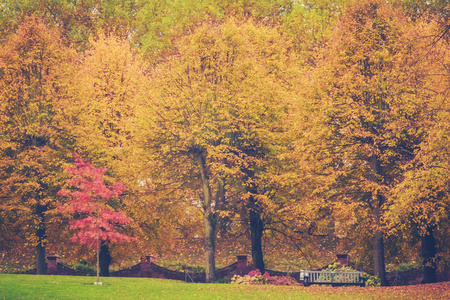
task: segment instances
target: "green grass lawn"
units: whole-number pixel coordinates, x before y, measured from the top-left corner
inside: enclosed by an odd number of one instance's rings
[[[376,287],[367,288],[353,287],[335,287],[313,286],[305,288],[301,286],[273,286],[267,285],[257,286],[222,284],[196,284],[167,280],[143,278],[101,278],[103,285],[93,285],[95,277],[60,276],[44,275],[40,276],[34,275],[18,275],[0,274],[0,299],[191,299],[195,300],[204,299],[272,299],[278,300],[285,299],[427,299],[450,299],[450,283],[442,283],[430,285],[403,287],[390,287],[386,288]]]

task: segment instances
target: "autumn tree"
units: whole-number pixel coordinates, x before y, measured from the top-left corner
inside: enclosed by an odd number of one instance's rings
[[[145,147],[154,155],[152,161],[158,161],[167,168],[182,170],[187,181],[193,188],[198,190],[204,213],[206,268],[208,282],[214,281],[215,247],[216,232],[219,219],[219,212],[223,209],[226,188],[235,183],[233,178],[241,178],[243,186],[247,185],[239,199],[248,207],[247,213],[255,214],[253,228],[258,229],[254,233],[260,238],[260,223],[257,207],[255,176],[260,165],[263,169],[265,156],[282,128],[283,117],[287,107],[285,95],[286,91],[280,83],[287,72],[285,65],[287,58],[281,38],[276,31],[249,23],[239,24],[235,21],[228,21],[225,25],[217,26],[206,24],[198,29],[195,34],[185,38],[180,45],[180,54],[171,58],[162,66],[155,70],[153,82],[154,88],[149,100],[141,110],[143,114],[143,122],[147,127],[144,138],[146,142]]]
[[[343,15],[328,48],[322,52],[314,79],[313,106],[317,107],[320,115],[317,119],[322,131],[317,135],[315,150],[323,154],[325,165],[334,177],[330,198],[335,204],[335,211],[358,212],[361,229],[365,227],[373,240],[373,262],[376,275],[381,279],[382,285],[386,285],[384,244],[383,215],[386,210],[392,188],[402,177],[402,166],[413,159],[416,152],[425,135],[417,121],[420,115],[420,108],[427,104],[422,100],[427,98],[429,92],[422,88],[424,77],[424,70],[418,62],[419,49],[415,46],[417,37],[412,25],[403,16],[401,11],[393,9],[381,1],[371,1],[357,2],[348,8]],[[359,222],[355,218],[353,223]]]
[[[67,170],[73,177],[69,182],[69,186],[74,188],[74,190],[67,190],[63,189],[58,191],[58,195],[64,197],[68,197],[68,202],[58,207],[63,213],[67,212],[81,217],[70,222],[71,229],[78,231],[72,236],[72,242],[78,242],[82,244],[86,244],[96,249],[97,257],[97,282],[99,282],[99,276],[109,276],[109,266],[111,262],[108,249],[105,249],[109,243],[116,243],[135,240],[134,239],[118,231],[119,227],[123,227],[130,221],[124,213],[115,211],[111,206],[113,198],[120,196],[125,190],[125,186],[120,182],[113,183],[107,185],[105,181],[106,168],[96,168],[89,163],[85,162],[74,152],[75,168],[67,168]]]
[[[40,18],[32,16],[24,19],[15,33],[10,36],[7,42],[2,45],[0,52],[0,144],[2,162],[0,167],[1,189],[1,206],[0,213],[6,230],[23,237],[22,246],[29,244],[36,247],[37,269],[39,274],[45,273],[45,254],[46,244],[49,239],[55,241],[55,232],[47,233],[49,223],[61,227],[61,223],[53,223],[56,219],[49,213],[57,204],[56,194],[64,178],[62,166],[66,160],[74,141],[68,130],[63,111],[69,105],[68,98],[69,75],[72,53],[65,47],[58,30],[49,28]]]
[[[128,41],[112,35],[108,37],[104,35],[100,35],[90,41],[91,47],[82,53],[79,60],[79,68],[71,91],[74,103],[71,109],[71,114],[77,117],[73,121],[72,131],[78,141],[77,147],[89,154],[91,160],[105,165],[109,163],[115,172],[126,173],[127,166],[121,164],[130,145],[132,137],[133,121],[137,99],[142,95],[143,86],[145,82],[144,73],[145,64],[140,60],[137,52],[133,50]]]
[[[143,179],[139,177],[141,165],[140,154],[134,145],[135,117],[136,103],[142,97],[146,82],[145,69],[146,65],[140,58],[138,51],[132,48],[129,41],[111,34],[107,36],[102,34],[90,40],[90,47],[79,56],[79,67],[73,82],[71,93],[73,103],[70,114],[74,116],[71,122],[71,132],[77,139],[77,151],[89,159],[92,163],[110,167],[110,173],[127,185],[127,193],[122,198],[122,206],[133,213],[133,221],[130,225],[135,229],[135,233],[149,226],[157,216],[156,210],[143,210],[141,205],[145,197],[142,193],[138,195],[138,191],[145,192],[138,183]],[[144,245],[145,239],[141,240],[134,249],[134,255],[142,255],[142,251],[151,244]],[[130,254],[129,250],[123,253],[124,257]],[[106,251],[108,247],[106,243],[104,247]],[[157,244],[154,239],[152,243]],[[143,224],[144,220],[147,224]]]
[[[418,31],[421,37],[417,47],[422,50],[417,59],[426,71],[424,74],[423,89],[430,91],[428,97],[423,99],[421,104],[424,108],[415,122],[421,124],[426,136],[418,147],[416,156],[404,167],[405,175],[402,181],[393,189],[390,209],[387,213],[385,218],[389,226],[391,233],[402,234],[409,234],[419,238],[421,251],[417,251],[422,255],[424,271],[424,283],[431,283],[437,281],[436,270],[448,254],[448,241],[446,237],[448,232],[449,200],[448,162],[449,156],[448,142],[449,132],[448,124],[449,119],[447,99],[449,88],[448,82],[449,74],[447,67],[449,63],[448,56],[448,43],[445,37],[435,35],[441,25],[437,22],[422,21]]]

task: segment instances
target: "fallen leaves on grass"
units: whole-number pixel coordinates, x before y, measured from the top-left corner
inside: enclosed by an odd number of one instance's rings
[[[341,287],[319,286],[313,286],[306,288],[310,293],[316,295],[329,295],[344,294],[349,296],[354,294],[355,298],[368,296],[374,299],[450,299],[450,282],[441,282],[439,283],[403,286],[381,287]]]

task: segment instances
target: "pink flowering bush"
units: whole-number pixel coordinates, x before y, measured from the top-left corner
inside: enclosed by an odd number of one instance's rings
[[[265,284],[266,279],[265,278],[260,272],[258,269],[249,272],[249,274],[243,276],[235,275],[231,278],[231,283],[236,284],[254,284],[258,285]]]
[[[266,272],[262,275],[260,271],[258,269],[250,271],[247,275],[242,276],[234,275],[231,279],[231,284],[241,284],[260,285],[264,284],[281,285],[298,285],[298,283],[293,277],[289,276],[271,276]]]

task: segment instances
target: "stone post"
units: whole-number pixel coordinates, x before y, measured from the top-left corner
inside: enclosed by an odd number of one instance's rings
[[[139,276],[142,277],[149,277],[151,272],[151,266],[154,261],[154,257],[152,256],[144,256],[146,257],[141,257],[140,269]]]
[[[337,254],[337,262],[338,262],[343,266],[349,266],[349,255],[347,254]]]
[[[57,275],[58,273],[57,265],[59,261],[60,257],[58,256],[48,256],[47,259],[47,275]]]
[[[239,255],[235,256],[237,257],[237,266],[239,269],[244,268],[248,267],[247,266],[247,263],[248,259],[246,255]]]
[[[248,259],[246,255],[237,255],[236,258],[237,256],[236,274],[242,276],[248,273],[248,269],[247,262],[248,264]]]

